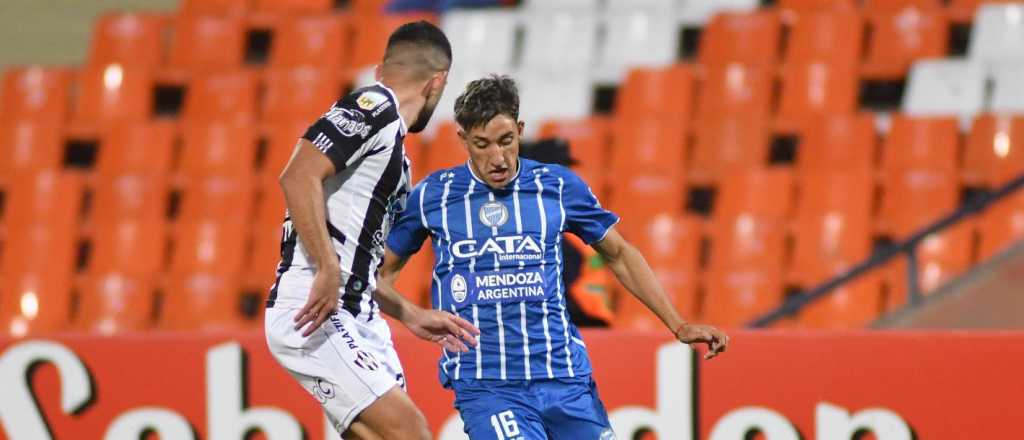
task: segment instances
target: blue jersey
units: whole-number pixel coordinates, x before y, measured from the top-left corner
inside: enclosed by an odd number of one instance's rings
[[[416,186],[387,240],[388,249],[399,255],[408,256],[418,251],[427,236],[431,238],[436,259],[433,271],[432,302],[435,309],[451,311],[470,321],[481,330],[478,348],[461,354],[444,351],[439,365],[442,383],[463,379],[499,379],[503,380],[575,377],[591,374],[591,365],[578,330],[569,320],[562,281],[562,232],[574,233],[589,244],[602,240],[619,217],[602,208],[590,189],[580,178],[565,167],[521,159],[519,172],[504,189],[491,189],[465,165],[434,173]]]

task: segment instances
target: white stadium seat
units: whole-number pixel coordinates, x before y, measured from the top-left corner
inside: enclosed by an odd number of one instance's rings
[[[677,13],[680,23],[687,25],[702,25],[706,23],[716,14],[726,12],[742,12],[751,11],[757,9],[759,5],[759,0],[682,0],[682,4]]]
[[[677,25],[673,16],[651,9],[636,8],[632,9],[608,10],[605,19],[605,35],[602,46],[599,50],[599,60],[598,79],[602,82],[620,83],[628,69],[635,67],[659,67],[671,64],[676,60],[679,35]]]
[[[651,9],[655,9],[667,11],[673,11],[678,8],[680,0],[606,0],[606,7],[610,10],[619,10],[640,8]]]
[[[532,15],[523,23],[526,27],[524,48],[519,65],[519,69],[537,72],[550,72],[588,70],[594,68],[599,30],[597,17],[588,11],[553,10],[546,13]]]
[[[961,117],[961,128],[969,128],[972,117],[983,110],[985,98],[985,72],[981,65],[960,59],[923,60],[914,64],[909,76],[907,89],[903,98],[902,111],[908,114],[924,116],[937,115],[954,115]]]
[[[996,67],[993,72],[994,86],[990,109],[995,112],[1014,113],[1024,113],[1024,70],[1024,64],[1014,64]]]
[[[969,58],[983,63],[990,67],[1003,63],[1013,63],[1024,62],[1024,2],[1014,4],[995,4],[983,5],[976,14],[971,36],[968,54]]]
[[[536,137],[543,122],[550,119],[577,118],[582,118],[591,114],[593,100],[593,88],[589,80],[585,77],[561,74],[538,74],[524,72],[513,76],[517,79],[520,95],[520,119],[526,123],[525,137],[532,139]]]
[[[455,63],[496,71],[505,71],[510,67],[515,49],[515,35],[519,20],[517,12],[506,10],[454,10],[442,16],[442,27],[451,42]]]
[[[531,12],[538,11],[565,10],[578,10],[593,11],[598,10],[601,4],[601,0],[523,0],[521,7],[523,10]]]

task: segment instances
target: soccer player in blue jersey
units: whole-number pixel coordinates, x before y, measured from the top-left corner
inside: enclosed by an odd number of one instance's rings
[[[458,314],[479,328],[478,346],[463,354],[444,350],[440,361],[440,380],[456,393],[456,404],[471,440],[555,439],[606,440],[615,437],[591,376],[591,367],[581,334],[568,318],[562,275],[562,232],[574,233],[603,256],[619,281],[662,320],[680,342],[708,344],[708,360],[725,350],[730,338],[712,326],[686,323],[675,311],[645,260],[613,227],[620,219],[602,207],[587,185],[567,168],[519,158],[519,144],[524,125],[518,118],[519,102],[516,85],[509,77],[491,76],[471,82],[455,104],[456,119],[470,160],[464,165],[435,172],[415,187],[386,242],[388,251],[380,270],[376,296],[384,308],[400,311],[402,300],[393,285],[404,263],[430,236],[436,257],[432,289],[433,308]]]

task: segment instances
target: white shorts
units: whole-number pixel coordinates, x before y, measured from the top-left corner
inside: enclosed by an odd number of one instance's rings
[[[358,414],[395,386],[405,387],[405,379],[399,359],[392,342],[390,330],[386,321],[378,317],[368,322],[355,319],[349,312],[340,309],[307,338],[294,329],[294,317],[299,308],[267,308],[265,315],[265,332],[270,351],[276,359],[321,405],[339,433],[345,432]]]

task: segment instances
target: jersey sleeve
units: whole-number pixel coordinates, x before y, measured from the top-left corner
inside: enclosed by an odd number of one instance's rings
[[[619,217],[610,211],[603,208],[595,195],[587,184],[575,174],[567,171],[563,196],[563,201],[566,214],[566,230],[578,236],[588,245],[601,241],[612,227],[619,222]]]
[[[403,257],[411,256],[417,252],[429,235],[424,214],[421,208],[425,200],[427,184],[425,180],[414,188],[407,199],[406,207],[399,215],[388,236],[386,244],[391,251]]]
[[[396,121],[399,117],[396,108],[387,92],[378,88],[367,88],[349,95],[338,101],[325,113],[307,129],[303,137],[329,158],[335,167],[336,172],[340,172],[364,156],[372,153],[377,146],[385,141],[376,135],[381,129]]]

